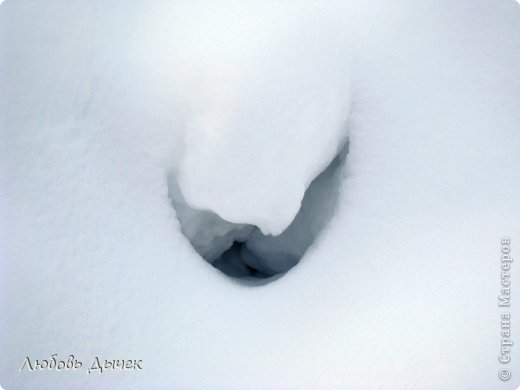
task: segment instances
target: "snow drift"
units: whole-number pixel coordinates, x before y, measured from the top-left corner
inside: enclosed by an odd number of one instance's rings
[[[520,7],[513,0],[422,0],[318,2],[212,2],[8,0],[0,5],[0,330],[0,385],[6,389],[259,388],[464,388],[517,388],[520,369],[517,349],[510,366],[514,377],[502,386],[497,376],[501,318],[498,306],[500,238],[510,236],[513,258],[520,247],[520,109]],[[274,282],[253,286],[237,282],[200,258],[199,252],[218,261],[230,244],[233,251],[245,248],[263,261],[254,266],[268,273],[280,271],[265,260],[286,252],[299,264]],[[25,358],[46,359],[55,354],[64,359],[72,353],[88,367],[94,359],[140,359],[143,369],[137,372],[18,371]],[[348,136],[349,150],[343,169],[326,171]],[[519,299],[511,299],[512,325],[516,333]],[[512,286],[520,286],[520,271],[512,269]],[[333,214],[320,231],[321,215],[326,220],[336,196]]]
[[[315,178],[306,191],[298,212],[289,226],[279,235],[264,235],[258,227],[250,224],[237,224],[226,221],[213,212],[194,209],[187,204],[178,186],[176,177],[170,175],[169,184],[169,193],[184,235],[189,239],[196,250],[201,256],[228,275],[236,277],[247,277],[267,278],[287,271],[298,263],[308,248],[315,240],[333,215],[337,199],[339,187],[343,176],[341,171],[347,154],[347,145],[342,145],[341,149],[326,169]]]

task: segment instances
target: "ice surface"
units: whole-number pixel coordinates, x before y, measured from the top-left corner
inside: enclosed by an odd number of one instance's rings
[[[520,109],[520,8],[514,0],[417,0],[325,2],[252,5],[196,2],[7,0],[0,5],[0,385],[6,389],[259,388],[517,388],[520,360],[513,354],[511,382],[499,385],[499,239],[509,235],[515,259],[520,246]],[[168,192],[167,175],[175,175],[190,207],[214,212],[229,222],[261,226],[264,233],[279,233],[294,220],[307,187],[332,159],[346,134],[345,118],[349,120],[349,151],[333,217],[296,266],[277,280],[261,286],[242,285],[202,260],[181,231],[184,210],[173,208]],[[86,372],[17,371],[26,356],[43,360],[55,353],[62,359],[72,353],[88,367],[96,355],[103,359],[143,359],[143,371],[90,374]],[[195,213],[193,227],[212,222]],[[520,271],[512,269],[512,286],[520,286]],[[517,319],[520,299],[512,299],[511,313]],[[217,224],[224,237],[229,227]]]

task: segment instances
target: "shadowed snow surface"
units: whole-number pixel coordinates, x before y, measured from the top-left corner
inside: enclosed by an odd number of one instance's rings
[[[143,1],[6,1],[0,7],[0,385],[6,389],[81,388],[457,388],[486,389],[498,387],[500,237],[511,236],[513,258],[520,252],[520,228],[520,6],[511,0],[412,0],[330,3],[317,5],[269,3],[246,6],[198,2],[171,4]],[[349,153],[331,221],[289,273],[262,287],[239,284],[204,261],[181,232],[182,210],[172,208],[167,177],[174,174],[189,206],[211,211],[233,224],[257,225],[263,233],[280,234],[296,218],[306,189],[336,154],[349,129]],[[55,352],[61,360],[72,354],[85,365],[79,372],[18,371],[25,357],[47,359]],[[86,374],[95,356],[104,359],[141,359],[143,370]],[[511,381],[502,388],[517,388],[520,369],[518,356],[513,356]],[[520,286],[520,270],[513,270],[513,286]],[[518,313],[518,299],[512,299],[511,312]]]

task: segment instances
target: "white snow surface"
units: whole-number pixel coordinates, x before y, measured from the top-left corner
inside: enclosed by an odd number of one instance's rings
[[[511,382],[498,381],[500,257],[500,237],[511,237],[513,258],[520,250],[520,7],[513,0],[420,0],[274,3],[122,1],[8,0],[0,5],[0,385],[6,389],[257,388],[513,389],[520,383],[520,349],[513,351]],[[264,233],[279,234],[293,221],[308,185],[330,162],[348,134],[350,145],[334,217],[297,266],[273,282],[256,287],[238,283],[202,260],[184,235],[168,195],[167,177],[174,175],[189,206],[215,213],[229,222],[257,225]],[[34,360],[48,359],[54,352],[62,359],[73,353],[86,367],[76,372],[18,371],[27,355]],[[95,355],[102,359],[142,359],[143,370],[87,374]],[[512,332],[518,333],[520,271],[513,263]]]
[[[160,27],[142,34],[144,56],[162,64],[157,74],[160,83],[165,83],[184,104],[184,140],[183,158],[178,168],[178,181],[186,202],[194,208],[211,210],[229,222],[254,224],[265,234],[278,235],[287,228],[297,214],[306,189],[310,183],[331,161],[338,151],[338,145],[345,135],[349,106],[349,53],[346,38],[345,18],[340,17],[328,7],[318,6],[296,7],[288,3],[267,2],[249,6],[236,2],[212,5],[205,2],[184,7],[174,3],[167,7],[152,7],[146,21]]]

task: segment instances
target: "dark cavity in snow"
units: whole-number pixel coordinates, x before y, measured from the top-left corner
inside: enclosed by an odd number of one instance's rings
[[[293,267],[299,262],[307,250],[315,241],[332,217],[335,210],[342,176],[342,171],[348,151],[348,141],[331,162],[312,182],[305,193],[299,212],[284,232],[277,236],[264,235],[255,225],[230,223],[211,211],[194,209],[186,204],[174,175],[168,177],[169,196],[180,224],[182,233],[187,237],[194,248],[204,259],[228,276],[242,280],[252,281],[257,284],[273,280]]]

